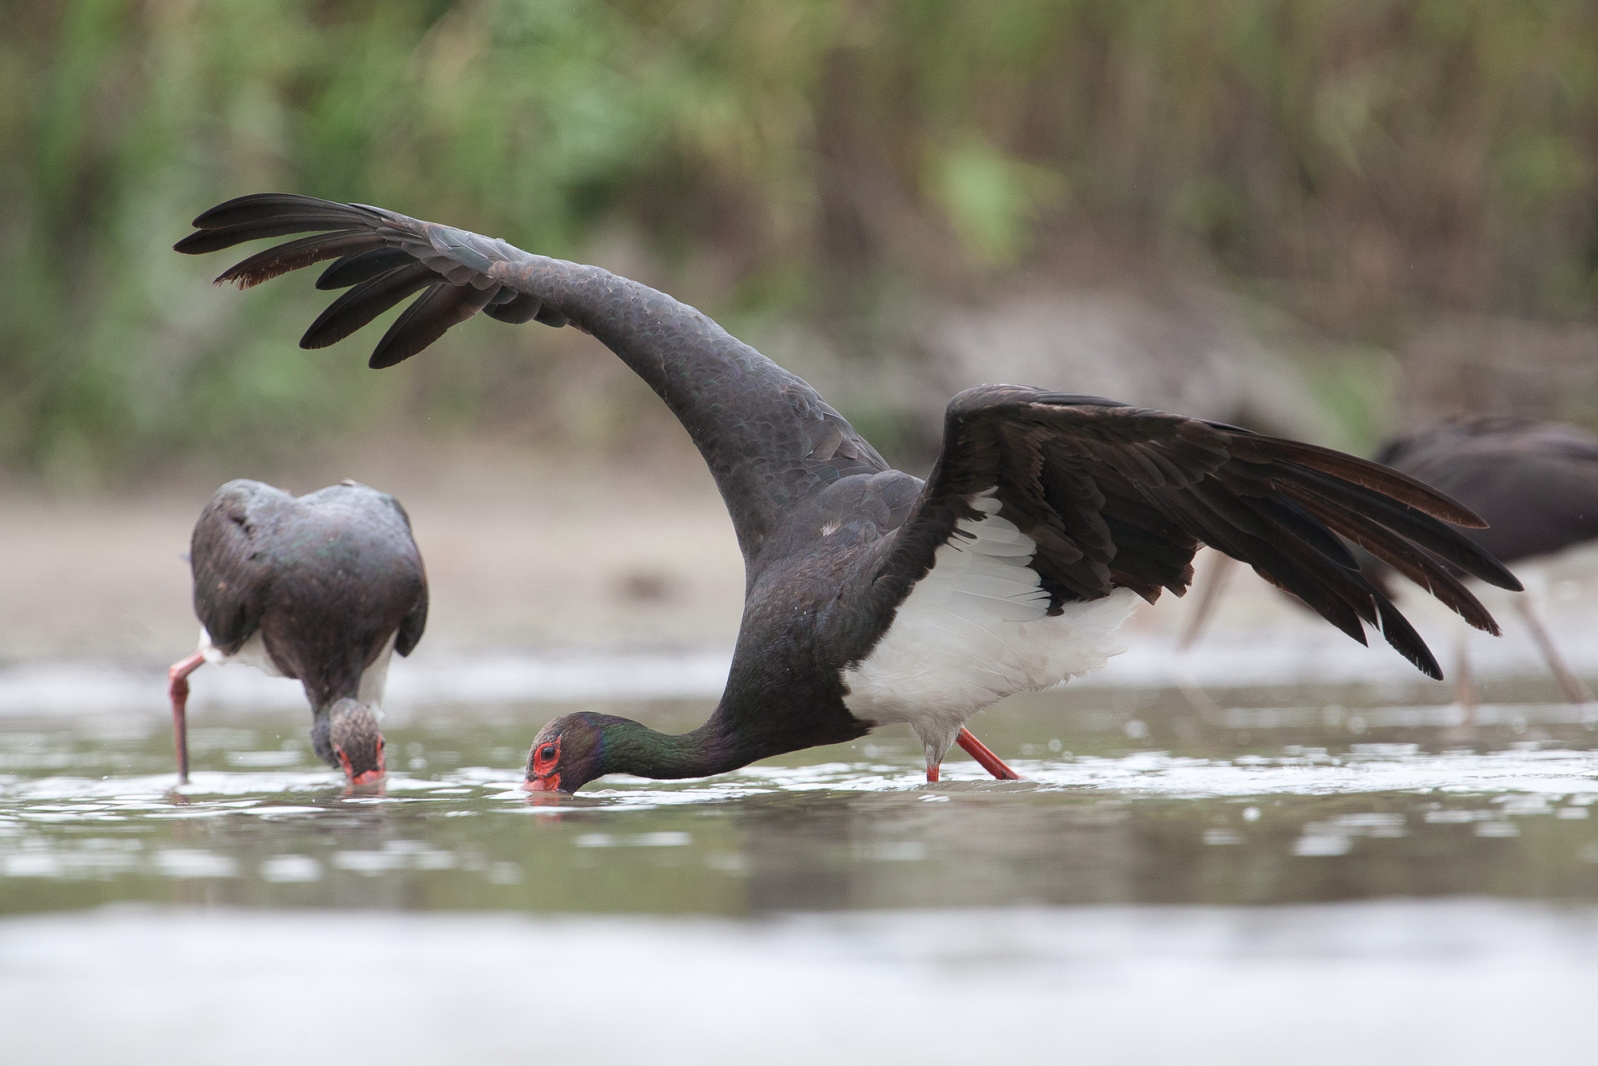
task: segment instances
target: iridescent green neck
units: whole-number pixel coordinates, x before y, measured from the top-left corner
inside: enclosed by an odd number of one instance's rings
[[[662,733],[631,720],[619,717],[595,715],[591,718],[599,729],[601,749],[597,762],[600,773],[625,773],[653,779],[677,779],[715,775],[746,764],[751,758],[710,723],[688,733],[677,735]]]

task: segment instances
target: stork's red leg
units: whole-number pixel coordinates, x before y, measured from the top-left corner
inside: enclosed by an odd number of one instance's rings
[[[188,784],[188,755],[186,731],[186,703],[189,693],[188,676],[206,661],[202,652],[195,653],[169,667],[169,693],[171,700],[174,725],[174,736],[180,784]]]
[[[966,729],[962,727],[956,742],[994,777],[1001,780],[1021,780],[1020,775],[1007,766],[1002,760]],[[929,770],[929,780],[936,780],[935,770]]]

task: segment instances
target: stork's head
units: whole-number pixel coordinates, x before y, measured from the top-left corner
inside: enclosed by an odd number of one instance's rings
[[[583,785],[606,772],[606,750],[605,727],[620,720],[587,711],[558,717],[546,724],[536,737],[530,750],[522,789],[531,792],[574,792]]]
[[[344,698],[334,703],[329,711],[329,736],[334,754],[352,786],[378,782],[385,774],[384,741],[372,708],[354,699]]]

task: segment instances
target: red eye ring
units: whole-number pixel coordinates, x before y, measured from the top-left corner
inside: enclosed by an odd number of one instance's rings
[[[559,764],[561,748],[561,738],[557,736],[553,742],[547,742],[536,747],[533,752],[531,763],[531,776],[538,777],[546,777],[555,772]]]

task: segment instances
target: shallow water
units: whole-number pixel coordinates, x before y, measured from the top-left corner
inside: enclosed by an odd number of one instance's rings
[[[728,974],[741,973],[832,1010],[855,1048],[919,1047],[919,1061],[952,1061],[987,1046],[1041,1055],[1068,1027],[1095,1061],[1143,1061],[1229,1033],[1230,1061],[1265,1061],[1351,1016],[1364,1024],[1295,1061],[1414,1061],[1417,1048],[1443,1062],[1486,1061],[1515,1046],[1559,1062],[1585,1038],[1565,1000],[1598,987],[1598,715],[1545,699],[1542,686],[1497,685],[1471,724],[1457,707],[1395,703],[1393,690],[1297,687],[1209,693],[1197,707],[1176,690],[1058,692],[1012,701],[972,726],[1026,781],[994,783],[962,755],[946,764],[943,784],[925,785],[915,741],[899,730],[689,783],[607,778],[576,796],[538,804],[517,789],[526,744],[543,720],[577,706],[630,715],[667,730],[688,729],[710,711],[706,700],[414,706],[385,722],[391,772],[385,787],[350,792],[310,755],[307,712],[273,708],[195,713],[193,783],[176,789],[168,724],[155,714],[95,710],[0,715],[0,916],[0,1059],[34,1062],[41,1021],[97,1003],[105,1022],[159,1041],[162,1061],[206,1061],[218,1048],[170,1005],[217,998],[207,982],[237,980],[241,995],[208,1005],[211,1036],[261,1013],[294,1010],[294,980],[322,981],[365,955],[388,960],[384,977],[361,993],[376,1016],[405,1023],[405,1002],[434,1006],[400,1060],[434,1061],[467,1047],[494,1054],[516,1046],[514,1000],[585,1010],[569,982],[651,1000],[654,1018],[680,997],[669,976],[731,996],[750,1025],[798,1024]],[[924,1018],[964,1006],[1007,1019],[927,1040]],[[233,1061],[263,1061],[325,1045],[330,1034],[310,1024],[300,1044],[233,1047]],[[84,1062],[117,1050],[89,1026],[68,1042]],[[718,1047],[685,1041],[659,1061],[713,1061]],[[931,1013],[879,1025],[877,1009],[897,1004]],[[1472,1003],[1478,1030],[1437,1028]],[[1130,1022],[1140,1001],[1167,1024],[1146,1030]],[[1390,994],[1408,981],[1410,1006],[1394,1015]],[[831,974],[823,992],[803,985],[811,972]],[[791,1048],[764,1047],[766,1061],[789,1061]],[[105,972],[141,978],[108,990]]]
[[[662,783],[611,777],[572,797],[537,804],[517,789],[524,742],[557,707],[435,708],[394,717],[387,727],[393,771],[384,787],[347,794],[335,774],[314,762],[301,714],[214,714],[190,736],[196,771],[190,786],[175,787],[168,729],[157,719],[6,719],[0,729],[0,912],[15,913],[128,900],[186,903],[750,915],[789,910],[1098,903],[1277,903],[1465,893],[1598,902],[1598,764],[1591,721],[1563,704],[1490,704],[1467,731],[1457,708],[1335,704],[1235,707],[1200,718],[1176,693],[1152,694],[1113,710],[1061,693],[1021,700],[981,720],[982,734],[1027,780],[995,783],[963,756],[947,764],[944,784],[925,785],[916,744],[901,730],[781,758],[705,781]],[[709,711],[708,703],[606,705],[668,729],[686,728]]]

